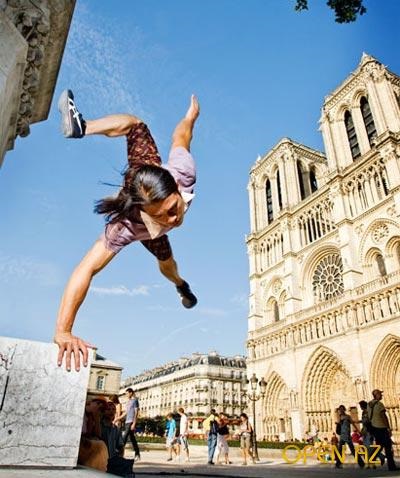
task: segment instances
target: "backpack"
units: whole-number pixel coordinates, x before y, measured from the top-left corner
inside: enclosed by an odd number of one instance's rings
[[[210,420],[210,434],[215,435],[218,433],[218,428],[219,430],[218,424],[216,420],[212,420],[211,422]]]

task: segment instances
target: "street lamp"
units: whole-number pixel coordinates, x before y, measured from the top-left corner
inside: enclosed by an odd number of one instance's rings
[[[255,460],[259,461],[258,451],[257,447],[256,426],[256,417],[255,404],[260,398],[264,398],[266,391],[266,383],[263,377],[260,381],[259,381],[254,372],[252,376],[249,381],[246,376],[243,377],[242,384],[243,390],[242,392],[245,397],[246,395],[248,399],[252,401],[253,421],[253,435],[252,439],[253,451],[253,456]],[[257,386],[259,386],[259,391],[257,394]]]

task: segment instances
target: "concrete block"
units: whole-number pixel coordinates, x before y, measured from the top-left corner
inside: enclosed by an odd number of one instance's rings
[[[69,371],[57,366],[58,347],[54,344],[50,344],[10,338],[0,337],[0,466],[76,467],[89,375],[90,363],[87,368],[82,367],[81,372]]]

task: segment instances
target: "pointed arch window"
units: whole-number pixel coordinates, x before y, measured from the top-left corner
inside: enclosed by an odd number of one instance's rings
[[[310,181],[311,193],[314,193],[318,188],[317,179],[316,181],[316,176],[314,168],[311,168],[310,171]]]
[[[373,140],[377,135],[377,133],[372,113],[367,98],[362,97],[360,101],[360,107],[366,130],[370,146],[374,145],[373,144]]]
[[[300,161],[297,161],[297,171],[299,184],[300,190],[301,200],[305,199],[306,195],[305,191],[303,175],[303,170]]]
[[[281,319],[280,318],[279,307],[277,302],[276,299],[273,303],[273,309],[274,321],[277,322]]]
[[[382,277],[387,275],[387,273],[384,259],[382,255],[381,254],[377,254],[375,258],[378,270],[379,273]]]
[[[266,196],[267,212],[267,216],[268,224],[270,224],[273,220],[273,208],[272,195],[272,191],[271,184],[269,179],[267,179],[265,189],[266,187]]]
[[[276,177],[277,184],[278,200],[279,208],[282,209],[282,198],[281,189],[280,174],[278,169]]]
[[[396,252],[398,264],[399,268],[400,266],[400,241],[399,243],[397,243],[396,248]]]
[[[360,155],[360,150],[357,137],[355,128],[351,113],[348,111],[346,111],[344,117],[345,126],[346,130],[351,151],[352,157],[354,159],[358,158]]]

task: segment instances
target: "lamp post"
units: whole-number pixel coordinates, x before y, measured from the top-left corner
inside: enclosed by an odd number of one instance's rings
[[[243,395],[247,397],[252,403],[253,421],[253,436],[252,440],[253,450],[253,455],[255,460],[259,461],[258,451],[257,447],[256,426],[256,415],[255,404],[260,398],[264,398],[266,391],[266,383],[263,377],[260,381],[259,381],[254,372],[252,376],[249,381],[245,375],[243,378],[242,383],[243,391]],[[257,390],[257,386],[259,386],[259,391]]]

